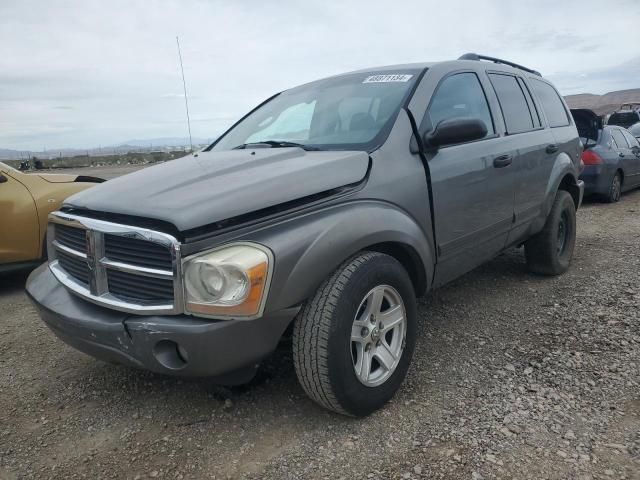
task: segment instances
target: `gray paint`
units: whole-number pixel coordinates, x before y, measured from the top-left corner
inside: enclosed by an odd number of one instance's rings
[[[368,168],[368,155],[363,152],[329,151],[307,152],[299,148],[270,149],[269,147],[221,152],[203,152],[132,173],[97,186],[88,196],[81,192],[65,200],[65,206],[82,209],[119,214],[125,214],[166,221],[176,226],[180,230],[187,230],[339,187],[357,182],[363,178]]]
[[[634,153],[626,144],[621,147],[614,142],[611,135],[612,130],[616,129],[622,131],[622,127],[612,126],[606,126],[602,129],[595,146],[591,146],[591,150],[599,155],[604,163],[600,165],[587,165],[580,176],[585,182],[585,189],[587,194],[607,195],[611,186],[615,174],[620,171],[623,178],[622,191],[626,191],[640,186],[640,154]]]
[[[405,109],[401,110],[388,137],[381,147],[371,152],[305,152],[299,148],[246,150],[205,154],[155,167],[106,183],[69,200],[70,205],[102,211],[149,217],[169,221],[182,231],[359,181],[357,186],[339,194],[225,230],[210,231],[182,245],[183,256],[238,240],[258,242],[268,247],[274,253],[275,263],[264,319],[283,318],[313,294],[322,281],[344,261],[360,250],[399,248],[412,260],[405,267],[420,269],[425,291],[446,283],[541,230],[561,182],[574,195],[578,206],[582,197],[582,186],[577,180],[581,147],[574,124],[551,129],[543,116],[540,130],[514,135],[506,135],[502,115],[493,89],[485,75],[486,68],[520,76],[526,81],[530,74],[505,66],[475,61],[431,63]],[[498,134],[493,138],[421,152],[415,146],[423,132],[417,131],[435,89],[446,74],[474,71],[482,81]],[[99,318],[113,314],[69,296],[42,268],[30,276],[27,289],[44,311],[56,310],[54,316],[86,318],[88,313]],[[136,332],[144,332],[145,339],[138,339],[135,359],[148,368],[159,369],[156,364],[147,364],[152,344],[146,340],[183,335],[172,317],[153,317],[153,321],[130,318],[124,322]],[[262,354],[275,346],[274,337],[280,335],[290,317],[267,331],[263,345],[252,346]],[[216,344],[233,345],[237,342],[233,329],[216,332]],[[513,156],[512,165],[494,169],[493,159],[506,154]],[[245,323],[257,331],[261,319]],[[558,152],[546,153],[545,147],[557,144]],[[167,334],[167,323],[176,328]]]

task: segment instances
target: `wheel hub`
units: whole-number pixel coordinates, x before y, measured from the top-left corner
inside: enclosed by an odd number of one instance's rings
[[[358,380],[366,386],[374,387],[382,384],[392,375],[400,361],[404,350],[407,324],[405,307],[400,295],[392,286],[382,285],[371,290],[365,297],[359,307],[353,323],[351,338],[351,350],[354,369]]]

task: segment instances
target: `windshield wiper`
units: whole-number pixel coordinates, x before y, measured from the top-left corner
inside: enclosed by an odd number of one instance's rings
[[[284,141],[267,140],[265,141],[256,142],[250,143],[246,143],[235,147],[232,149],[244,149],[248,148],[255,147],[259,148],[267,145],[272,148],[276,148],[297,147],[301,148],[307,151],[320,151],[321,149],[317,147],[312,146],[298,143],[294,142]]]

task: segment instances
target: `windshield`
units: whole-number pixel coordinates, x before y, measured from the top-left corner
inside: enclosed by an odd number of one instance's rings
[[[401,69],[390,73],[370,72],[351,74],[310,83],[281,93],[242,120],[217,141],[211,149],[215,151],[242,148],[247,144],[270,142],[271,147],[281,147],[299,144],[310,149],[339,149],[370,150],[379,145],[387,135],[403,103],[420,73],[420,69]]]
[[[611,115],[607,123],[608,125],[612,125],[621,126],[626,128],[634,124],[640,120],[640,115],[635,112],[619,112]]]

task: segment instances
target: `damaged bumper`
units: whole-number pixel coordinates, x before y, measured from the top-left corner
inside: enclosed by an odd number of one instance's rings
[[[78,350],[99,359],[145,369],[160,373],[184,376],[217,377],[221,383],[241,383],[250,379],[258,363],[275,349],[286,328],[298,312],[298,308],[288,309],[253,320],[204,320],[185,315],[149,316],[139,316],[111,310],[86,302],[67,291],[55,278],[45,264],[37,269],[29,276],[26,289],[45,323],[61,340]]]

